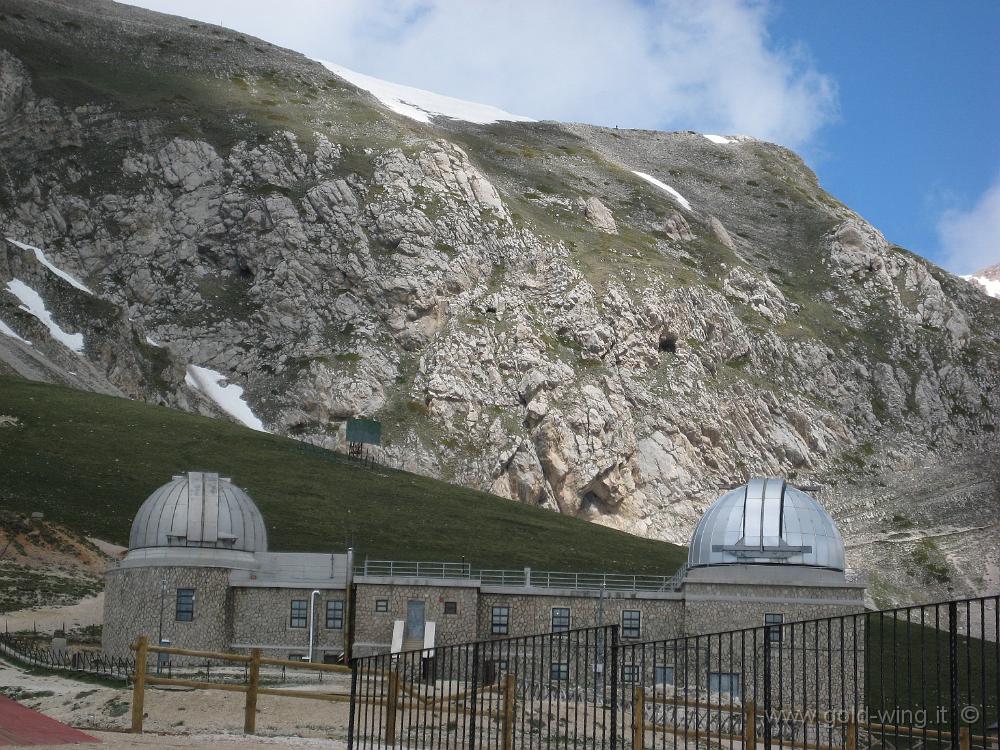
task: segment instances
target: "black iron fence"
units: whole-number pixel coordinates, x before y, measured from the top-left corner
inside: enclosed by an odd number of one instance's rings
[[[353,660],[349,745],[353,748],[567,748],[763,747],[820,750],[871,748],[997,748],[998,696],[1000,692],[1000,596],[849,615],[648,642],[622,641],[618,625],[464,644]]]
[[[9,633],[0,633],[0,654],[5,654],[28,665],[53,670],[64,670],[82,672],[125,681],[130,680],[135,668],[135,663],[133,658],[114,657],[95,651],[60,649],[39,646],[33,639],[16,636]]]

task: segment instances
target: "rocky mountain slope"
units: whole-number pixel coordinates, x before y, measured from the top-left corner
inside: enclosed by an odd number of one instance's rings
[[[386,455],[412,469],[644,535],[681,542],[720,487],[754,474],[779,474],[824,485],[823,498],[853,540],[852,564],[869,572],[885,601],[998,588],[1000,572],[980,565],[983,554],[997,559],[1000,489],[996,427],[1000,419],[1000,302],[892,242],[822,188],[795,153],[751,138],[627,130],[544,122],[471,123],[442,117],[406,118],[314,61],[229,30],[95,0],[0,0],[0,233],[29,247],[6,243],[0,260],[0,369],[239,420],[322,445],[341,446],[348,416],[380,418]],[[954,529],[955,548],[922,543],[943,528]],[[37,293],[34,313],[18,283]]]

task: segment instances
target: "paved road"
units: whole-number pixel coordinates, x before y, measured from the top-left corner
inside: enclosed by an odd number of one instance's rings
[[[0,746],[64,746],[68,744],[91,743],[98,742],[95,738],[28,708],[8,698],[0,696]]]

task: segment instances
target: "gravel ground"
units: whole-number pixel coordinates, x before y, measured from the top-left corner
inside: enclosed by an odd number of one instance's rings
[[[327,748],[339,750],[347,746],[343,741],[294,737],[261,737],[250,739],[240,736],[213,734],[187,735],[165,734],[147,734],[137,735],[121,732],[94,731],[89,733],[99,740],[99,744],[80,745],[81,748],[87,748],[115,750],[130,748],[204,748],[212,747],[233,748],[245,748],[249,750],[285,748]],[[35,746],[42,749],[64,750],[68,745]]]
[[[195,747],[220,743],[228,739],[242,747],[270,747],[281,744],[306,747],[340,747],[345,745],[349,708],[347,703],[265,696],[258,698],[257,731],[259,736],[250,744],[242,733],[244,696],[238,693],[185,689],[147,689],[145,701],[145,728],[150,734],[139,737],[121,732],[130,726],[131,690],[95,685],[60,676],[32,674],[0,660],[0,691],[16,700],[57,720],[91,733],[98,732],[107,747]],[[323,685],[302,685],[295,689],[335,689],[342,692],[346,685],[327,683]]]

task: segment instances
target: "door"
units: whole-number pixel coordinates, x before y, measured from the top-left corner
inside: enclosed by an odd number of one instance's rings
[[[407,605],[407,614],[405,632],[405,640],[418,639],[422,642],[424,636],[425,618],[425,601],[410,600]]]

